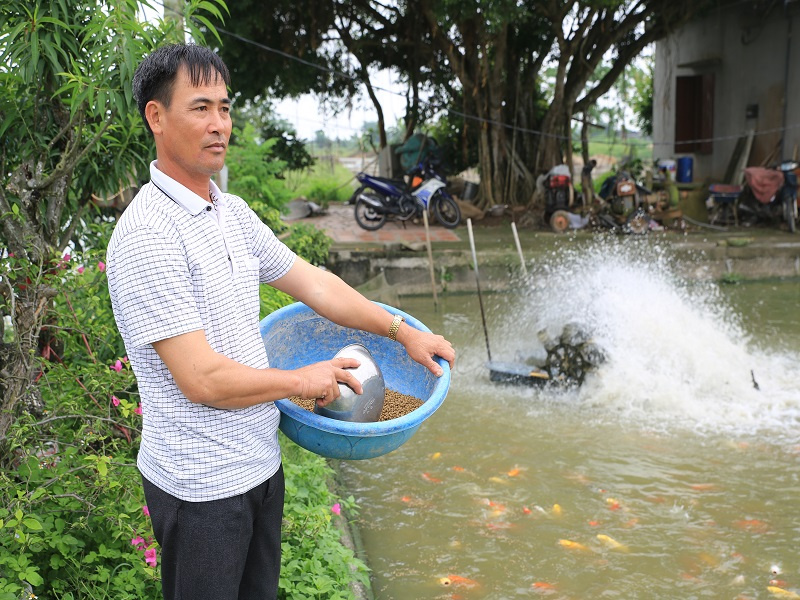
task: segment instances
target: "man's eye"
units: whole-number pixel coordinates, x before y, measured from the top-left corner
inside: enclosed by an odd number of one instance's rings
[[[207,108],[206,106],[200,106],[195,109],[199,111],[203,111],[207,110]]]

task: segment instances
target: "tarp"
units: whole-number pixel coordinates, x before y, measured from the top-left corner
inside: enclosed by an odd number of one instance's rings
[[[420,162],[430,154],[439,159],[439,149],[438,145],[434,139],[422,133],[415,133],[403,144],[397,147],[395,151],[399,157],[402,170],[407,173],[413,169]]]
[[[749,167],[744,170],[746,182],[756,199],[760,202],[765,204],[770,202],[784,184],[784,175],[781,171],[760,167]]]

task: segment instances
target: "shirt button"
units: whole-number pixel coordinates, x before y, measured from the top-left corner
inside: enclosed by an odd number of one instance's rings
[[[206,211],[211,211],[212,209],[212,207],[211,206],[207,206],[206,209]]]

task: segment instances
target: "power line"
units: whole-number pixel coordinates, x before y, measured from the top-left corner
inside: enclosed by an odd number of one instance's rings
[[[327,73],[334,76],[354,81],[359,82],[357,77],[326,66],[317,64],[219,27],[217,31],[245,43],[287,59]],[[466,119],[503,128],[514,132],[551,138],[566,142],[572,142],[574,138],[530,128],[519,127],[512,124],[463,112],[448,107],[448,112]],[[737,134],[676,141],[651,142],[631,140],[624,143],[629,147],[664,146],[670,146],[677,143],[684,144],[698,144],[737,140],[747,135],[749,131],[743,131]],[[753,133],[755,137],[782,133],[800,127],[800,124],[792,124],[784,127],[778,127]],[[392,90],[372,85],[374,90],[405,98],[403,94]],[[157,0],[150,0],[160,5],[165,11],[177,12]],[[438,108],[431,102],[422,99],[421,102],[431,108]],[[742,0],[742,5],[749,0]]]

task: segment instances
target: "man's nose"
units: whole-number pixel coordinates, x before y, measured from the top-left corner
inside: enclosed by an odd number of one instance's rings
[[[212,116],[210,119],[208,126],[209,132],[220,134],[227,130],[227,120],[225,115],[220,111],[212,111]]]

